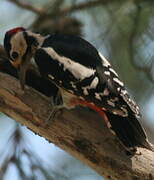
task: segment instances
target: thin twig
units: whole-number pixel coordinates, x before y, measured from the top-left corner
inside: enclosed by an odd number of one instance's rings
[[[60,10],[57,14],[57,11],[54,11],[54,14],[53,11],[50,13],[48,13],[44,7],[44,9],[42,8],[37,8],[27,3],[18,1],[19,0],[7,0],[15,4],[21,8],[23,8],[33,12],[41,16],[47,17],[60,16],[67,15],[65,14],[71,13],[76,11],[85,9],[90,8],[92,8],[101,4],[106,4],[112,1],[106,0],[98,0],[86,2],[77,4],[78,5],[73,5]]]
[[[129,47],[130,61],[134,68],[136,68],[136,69],[141,71],[145,73],[148,79],[152,82],[154,82],[154,79],[151,72],[152,64],[152,63],[148,66],[142,66],[142,67],[136,64],[134,60],[134,41],[137,34],[137,29],[139,26],[140,21],[141,9],[140,5],[136,4],[136,6],[137,10],[135,15],[134,16],[133,20],[133,24],[132,28],[133,26],[129,39]]]
[[[10,2],[15,4],[19,7],[25,9],[26,9],[35,13],[42,16],[42,15],[46,14],[45,13],[44,9],[40,8],[37,8],[33,6],[28,3],[23,2],[16,0],[7,0]]]
[[[85,9],[90,8],[92,8],[99,5],[103,4],[103,5],[108,3],[112,1],[106,0],[94,0],[96,1],[91,1],[82,3],[68,7],[63,9],[59,12],[58,16],[67,15],[65,14],[71,13],[76,11]]]

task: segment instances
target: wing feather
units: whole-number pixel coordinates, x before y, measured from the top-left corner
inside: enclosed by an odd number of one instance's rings
[[[110,64],[101,53],[98,52],[90,43],[79,37],[74,36],[60,35],[52,35],[47,37],[42,46],[36,53],[35,57],[37,62],[43,73],[50,73],[49,75],[54,77],[57,81],[57,83],[62,82],[61,84],[64,88],[69,90],[75,94],[84,97],[87,101],[92,102],[99,106],[108,110],[114,113],[119,113],[119,115],[126,116],[127,114],[127,106],[133,111],[135,115],[139,117],[139,108],[135,103],[130,97],[124,87],[123,83],[119,79],[118,75],[113,69]],[[93,84],[96,84],[97,79],[97,86],[94,87]]]
[[[102,77],[103,72],[98,71],[99,75],[104,79],[109,82],[108,84],[108,88],[113,92],[116,94],[121,96],[124,101],[134,113],[137,118],[141,117],[140,116],[139,108],[135,102],[130,96],[124,86],[123,82],[120,80],[118,75],[111,66],[111,65],[100,52],[99,54],[102,60],[102,66],[104,66],[105,64],[105,66],[108,70],[110,72],[110,76],[105,75],[105,73]]]
[[[51,79],[58,86],[77,96],[83,100],[105,110],[110,122],[112,130],[116,133],[119,138],[127,147],[142,146],[146,147],[150,147],[146,139],[146,135],[143,129],[138,120],[139,115],[140,117],[139,109],[135,102],[131,99],[123,84],[119,78],[117,74],[112,68],[109,62],[89,43],[81,38],[72,36],[52,35],[47,38],[40,49],[38,49],[35,55],[35,60],[39,68],[41,74]],[[75,63],[78,63],[75,69],[73,70]]]

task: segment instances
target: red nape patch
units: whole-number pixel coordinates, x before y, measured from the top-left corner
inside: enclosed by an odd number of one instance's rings
[[[88,102],[84,100],[78,99],[74,99],[70,102],[74,105],[81,105],[87,107],[88,107],[96,112],[102,117],[105,122],[108,128],[108,123],[109,121],[105,113],[102,108],[98,107],[95,105]]]
[[[25,31],[25,28],[21,27],[18,27],[14,28],[6,32],[6,33],[10,35],[14,34],[18,32]]]

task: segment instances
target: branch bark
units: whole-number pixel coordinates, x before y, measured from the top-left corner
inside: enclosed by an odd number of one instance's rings
[[[56,119],[47,126],[45,126],[45,121],[48,117],[51,110],[50,103],[50,99],[39,92],[32,88],[27,86],[24,92],[20,89],[20,87],[18,80],[8,74],[0,73],[0,111],[4,113],[14,119],[18,122],[30,129],[35,133],[38,134],[66,151],[83,162],[88,165],[92,168],[102,176],[109,180],[152,180],[154,177],[154,153],[145,149],[139,148],[139,152],[141,152],[141,155],[136,155],[132,157],[126,155],[125,151],[116,138],[116,137],[111,134],[104,124],[102,120],[96,113],[80,107],[70,111],[64,110],[62,114],[58,115]]]

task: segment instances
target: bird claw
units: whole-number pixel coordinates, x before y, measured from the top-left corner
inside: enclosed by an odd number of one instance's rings
[[[51,101],[52,111],[50,113],[48,118],[46,119],[45,124],[45,125],[49,125],[51,121],[52,122],[55,121],[53,120],[57,118],[57,116],[59,116],[62,112],[63,107],[62,106],[63,103],[61,93],[60,95],[60,90],[59,92],[58,90],[56,95],[51,97]]]
[[[54,107],[50,113],[48,118],[46,119],[45,124],[46,125],[48,125],[55,120],[58,116],[62,114],[63,110],[63,108],[61,107]]]

